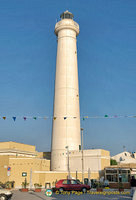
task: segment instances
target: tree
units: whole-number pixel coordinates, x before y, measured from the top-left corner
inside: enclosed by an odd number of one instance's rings
[[[112,159],[110,159],[110,165],[117,165],[118,164],[116,160]]]
[[[26,189],[29,184],[28,182],[27,184],[27,180],[26,177],[24,182],[22,182],[22,187]]]

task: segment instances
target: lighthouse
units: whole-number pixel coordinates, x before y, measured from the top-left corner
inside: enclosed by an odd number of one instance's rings
[[[71,151],[78,150],[81,144],[80,127],[80,120],[79,97],[78,75],[77,54],[77,41],[76,39],[79,33],[79,26],[73,19],[73,14],[68,11],[64,11],[60,16],[61,20],[55,24],[55,33],[57,37],[57,47],[56,70],[55,84],[54,105],[53,122],[52,133],[51,156],[51,171],[67,171],[70,167],[68,162],[68,157]]]

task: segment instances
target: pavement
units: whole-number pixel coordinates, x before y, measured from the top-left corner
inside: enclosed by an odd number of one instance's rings
[[[13,195],[11,199],[12,200],[132,200],[132,197],[131,199],[130,194],[123,193],[121,194],[114,194],[116,193],[110,194],[111,193],[107,194],[103,193],[101,194],[97,194],[96,195],[95,190],[93,194],[91,190],[91,193],[87,194],[80,194],[80,192],[78,193],[72,194],[72,192],[70,193],[59,194],[53,193],[52,197],[48,197],[46,196],[44,191],[40,192],[35,192],[31,191],[27,192],[21,192],[17,190],[15,191],[13,191]]]

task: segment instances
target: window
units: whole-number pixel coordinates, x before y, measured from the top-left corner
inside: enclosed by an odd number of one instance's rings
[[[119,160],[122,161],[123,161],[123,158],[121,156]]]
[[[73,14],[69,12],[66,12],[62,13],[60,17],[62,18],[60,19],[73,19]]]
[[[79,145],[79,152],[81,149],[81,145]]]
[[[67,184],[67,180],[65,180],[64,179],[63,184]]]
[[[118,170],[106,170],[106,173],[109,174],[110,173],[111,174],[115,173],[116,175],[117,171]]]
[[[65,16],[64,14],[65,18],[68,18],[69,20],[70,16],[69,14],[65,14]]]
[[[70,184],[70,180],[65,180],[64,179],[63,184]]]
[[[106,175],[106,179],[110,182],[118,182],[117,175],[118,174],[113,174],[115,175]]]
[[[121,181],[124,182],[128,182],[128,178],[127,174],[122,174],[122,175],[121,179],[122,177]]]
[[[77,184],[76,180],[71,180],[71,184]]]
[[[122,182],[129,182],[130,176],[130,170],[126,169],[123,169],[120,168],[116,169],[110,169],[112,170],[108,169],[107,168],[106,173],[105,176],[106,174],[106,179],[110,182],[119,182],[117,181]]]
[[[128,171],[129,170],[122,170],[119,172],[126,174]]]

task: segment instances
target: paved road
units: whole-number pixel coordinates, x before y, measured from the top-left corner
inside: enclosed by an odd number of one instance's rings
[[[61,194],[56,194],[54,193],[52,197],[46,197],[44,192],[37,193],[33,192],[27,192],[13,191],[13,196],[11,200],[129,200],[133,199],[129,196],[131,195],[126,195],[122,194],[118,195],[113,194],[111,195],[89,194],[84,194],[80,195],[72,194],[68,195],[70,194],[62,195],[64,194],[59,195]]]

